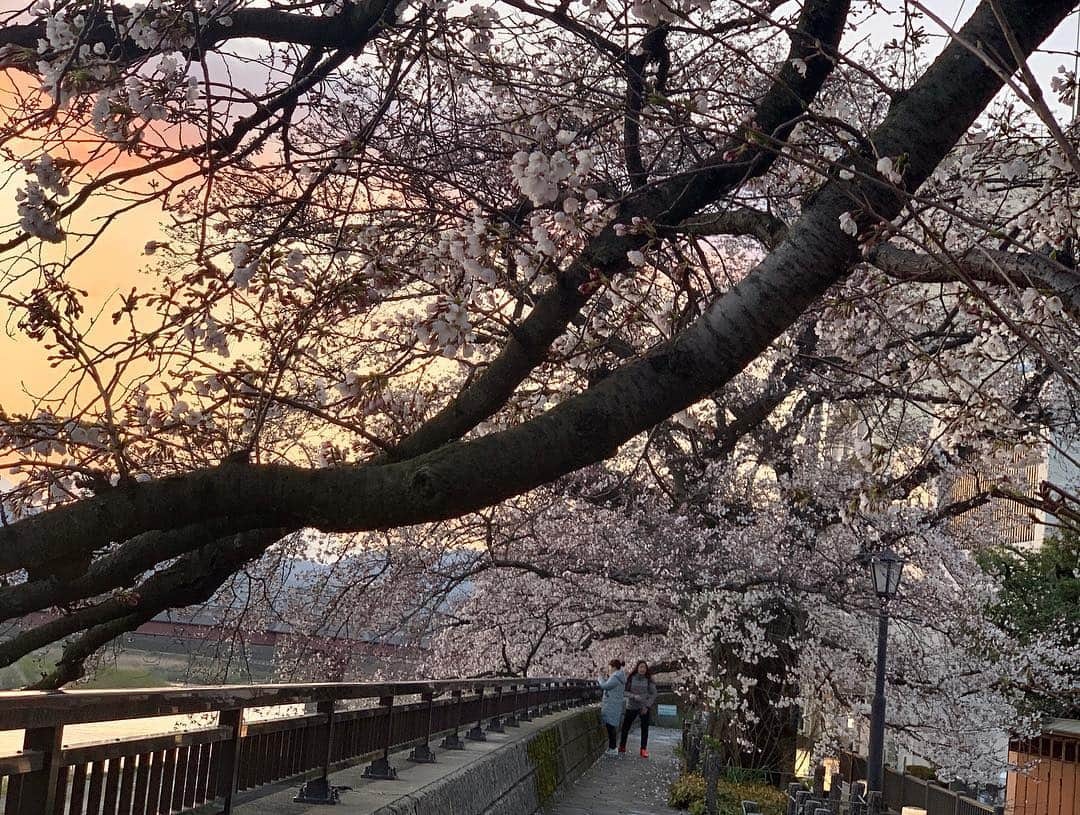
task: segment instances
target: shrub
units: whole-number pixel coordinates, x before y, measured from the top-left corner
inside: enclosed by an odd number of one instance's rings
[[[905,767],[904,772],[909,775],[924,781],[931,780],[936,780],[936,774],[934,769],[928,766],[918,765],[909,765]]]
[[[695,801],[703,801],[705,792],[705,780],[702,775],[695,773],[682,773],[671,785],[669,789],[668,806],[679,809],[689,809]]]
[[[717,788],[718,815],[742,815],[741,801],[752,800],[759,804],[763,815],[784,815],[787,803],[786,793],[760,781],[761,774],[734,768],[729,768],[722,772]],[[674,808],[688,810],[689,815],[705,815],[705,778],[699,773],[684,773],[670,786],[668,804]]]

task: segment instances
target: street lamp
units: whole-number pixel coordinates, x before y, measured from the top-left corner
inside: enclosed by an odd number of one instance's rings
[[[872,704],[867,766],[867,792],[877,794],[869,796],[880,804],[880,798],[883,788],[883,750],[885,723],[885,686],[886,652],[888,629],[888,601],[894,597],[899,586],[904,564],[904,560],[891,550],[869,553],[866,557],[879,603],[879,615],[875,691]]]

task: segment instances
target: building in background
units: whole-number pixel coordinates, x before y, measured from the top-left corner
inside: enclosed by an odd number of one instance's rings
[[[1041,736],[1031,739],[1011,741],[1009,747],[1009,762],[1018,769],[1008,773],[1005,815],[1080,815],[1080,721],[1069,719],[1053,719],[1045,723]]]
[[[970,472],[946,484],[942,495],[949,503],[968,500],[1000,482],[1004,474],[1021,494],[1030,499],[1038,499],[1045,485],[1049,484],[1074,494],[1080,489],[1080,442],[1057,435],[1053,435],[1029,456],[1015,458],[1004,473]],[[1052,535],[1057,521],[1053,516],[1020,502],[1003,498],[996,498],[959,516],[953,522],[955,528],[974,525],[994,531],[996,537],[1006,544],[1026,548],[1040,548],[1048,535]]]

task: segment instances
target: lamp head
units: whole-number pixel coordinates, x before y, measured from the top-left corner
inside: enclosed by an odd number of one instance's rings
[[[879,598],[886,600],[892,599],[895,595],[899,586],[905,561],[893,551],[889,549],[870,553],[867,557],[875,591]]]

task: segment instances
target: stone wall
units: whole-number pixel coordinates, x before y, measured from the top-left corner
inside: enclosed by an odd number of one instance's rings
[[[478,761],[376,811],[373,815],[533,815],[539,813],[561,787],[576,780],[607,747],[597,708],[590,707],[559,719],[528,737],[504,745]]]

